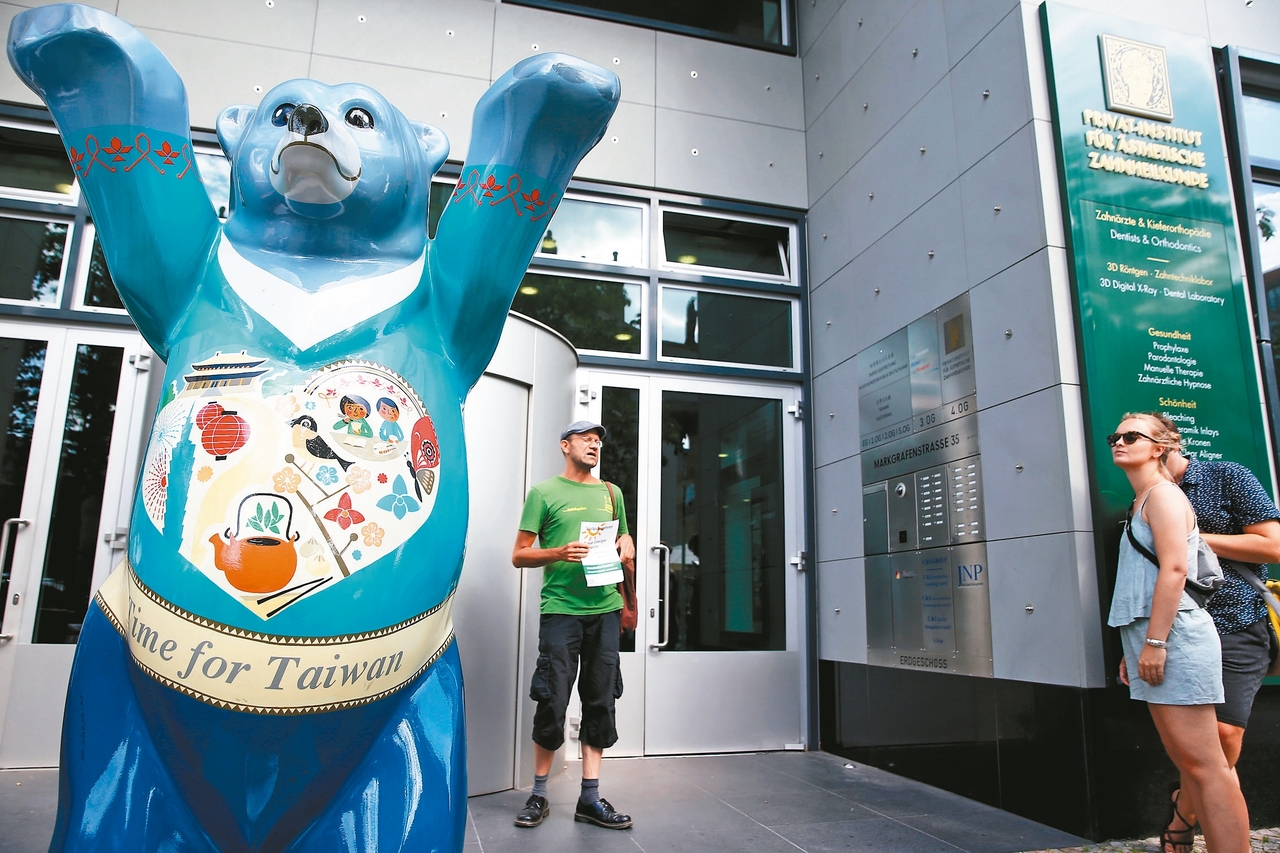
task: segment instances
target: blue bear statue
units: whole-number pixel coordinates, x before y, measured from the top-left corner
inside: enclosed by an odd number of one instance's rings
[[[219,222],[194,164],[184,83],[160,51],[130,25],[92,7],[59,4],[25,11],[11,23],[9,61],[52,112],[93,217],[116,286],[140,332],[168,366],[136,493],[127,557],[95,596],[83,625],[67,699],[54,851],[459,851],[463,843],[466,797],[462,678],[449,613],[463,558],[469,506],[462,405],[493,354],[518,283],[574,169],[602,135],[620,97],[616,75],[570,56],[549,53],[523,60],[494,83],[476,106],[469,156],[432,240],[426,234],[430,180],[449,152],[441,130],[407,119],[373,88],[300,79],[279,84],[257,105],[223,110],[215,129],[233,168],[227,221]]]

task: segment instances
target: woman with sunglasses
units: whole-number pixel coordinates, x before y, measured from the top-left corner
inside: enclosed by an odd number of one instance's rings
[[[1215,853],[1247,853],[1250,847],[1247,809],[1237,779],[1227,763],[1218,738],[1215,705],[1223,701],[1219,639],[1210,615],[1183,591],[1190,563],[1196,559],[1199,537],[1195,515],[1186,497],[1173,481],[1166,466],[1167,456],[1179,443],[1159,419],[1149,414],[1127,414],[1109,439],[1113,462],[1125,472],[1135,495],[1129,516],[1135,538],[1158,556],[1158,567],[1140,553],[1126,537],[1122,537],[1114,594],[1108,624],[1120,629],[1124,653],[1118,674],[1134,699],[1146,702],[1167,753],[1188,783],[1199,806],[1207,847]],[[1162,850],[1174,841],[1161,835]]]

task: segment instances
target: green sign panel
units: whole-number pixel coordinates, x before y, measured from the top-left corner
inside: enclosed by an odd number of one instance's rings
[[[1211,49],[1204,40],[1140,23],[1113,18],[1054,3],[1041,6],[1073,276],[1094,490],[1095,529],[1103,533],[1102,552],[1113,559],[1117,526],[1132,496],[1126,478],[1113,464],[1104,440],[1127,411],[1160,410],[1179,424],[1190,452],[1202,459],[1237,461],[1267,480],[1269,471],[1253,340],[1243,277]]]

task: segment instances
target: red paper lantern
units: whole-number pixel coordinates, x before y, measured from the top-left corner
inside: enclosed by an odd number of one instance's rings
[[[217,460],[225,460],[227,456],[243,447],[247,442],[250,435],[250,429],[248,423],[234,412],[222,410],[218,405],[219,412],[209,419],[202,428],[201,439],[203,448]],[[212,404],[201,411],[201,416],[209,409],[218,404]]]
[[[197,414],[196,419],[196,424],[199,429],[204,430],[209,423],[215,418],[223,414],[224,409],[219,403],[211,403],[203,407]]]

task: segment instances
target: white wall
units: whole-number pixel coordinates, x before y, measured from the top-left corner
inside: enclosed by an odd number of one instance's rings
[[[492,81],[521,59],[547,50],[573,53],[616,72],[622,81],[622,101],[602,143],[585,159],[576,177],[797,208],[806,206],[800,58],[586,18],[484,0],[286,0],[185,0],[109,0],[94,3],[135,25],[169,57],[186,82],[193,126],[211,130],[220,110],[231,103],[256,104],[273,85],[293,77],[310,77],[332,84],[356,80],[376,87],[410,118],[439,126],[452,142],[451,160],[462,162],[468,147],[473,106]],[[5,64],[0,69],[0,100],[37,106],[38,102]],[[0,2],[0,26],[5,30],[20,8],[44,3]]]

